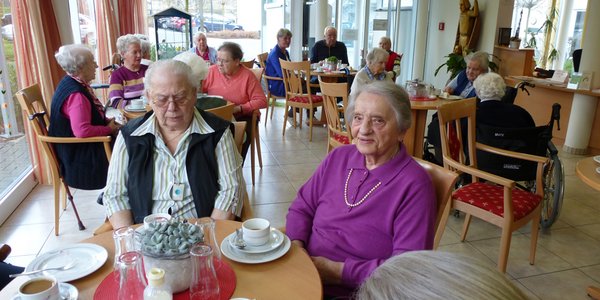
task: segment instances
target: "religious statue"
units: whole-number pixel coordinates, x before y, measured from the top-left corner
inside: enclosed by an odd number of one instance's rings
[[[466,55],[468,49],[474,49],[479,36],[479,18],[478,1],[475,0],[472,8],[469,0],[460,0],[460,14],[457,35],[454,48],[454,53]]]

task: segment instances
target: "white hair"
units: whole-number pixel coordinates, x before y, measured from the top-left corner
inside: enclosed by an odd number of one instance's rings
[[[367,64],[370,64],[380,62],[380,61],[387,62],[389,55],[387,51],[382,48],[376,47],[375,47],[370,51],[369,51],[366,57]]]
[[[498,100],[504,96],[505,92],[505,84],[503,78],[499,74],[490,72],[491,73],[485,73],[480,75],[474,80],[473,85],[477,95],[480,99],[485,100],[491,99]]]
[[[358,300],[415,299],[471,299],[502,300],[506,299],[517,300],[523,300],[528,299],[523,292],[513,285],[506,276],[486,263],[472,257],[456,253],[437,251],[412,251],[395,256],[389,259],[377,268],[361,286],[356,295]]]
[[[182,76],[186,79],[188,84],[192,88],[198,89],[200,84],[200,80],[196,77],[194,77],[193,73],[190,67],[185,63],[181,61],[172,59],[168,59],[164,60],[160,60],[150,65],[148,69],[145,74],[144,81],[144,86],[146,91],[152,91],[152,86],[151,84],[154,76]]]
[[[79,71],[85,64],[90,63],[89,57],[92,57],[93,62],[93,54],[90,48],[84,45],[80,44],[68,44],[60,47],[58,51],[55,53],[55,57],[58,63],[65,72],[72,75],[77,75]]]
[[[191,69],[193,77],[199,80],[204,80],[208,73],[208,66],[204,60],[194,53],[190,52],[182,52],[174,57],[173,59],[186,63]]]
[[[140,38],[139,38],[135,35],[131,34],[128,34],[121,36],[117,39],[116,44],[116,46],[120,54],[122,55],[126,53],[130,44],[137,44],[141,48],[142,46]]]
[[[469,61],[477,61],[479,64],[479,68],[481,69],[482,73],[484,73],[488,72],[489,64],[489,56],[487,52],[481,51],[477,51],[466,56],[464,60],[468,64]]]
[[[404,131],[410,128],[411,124],[411,106],[408,95],[403,88],[389,81],[381,81],[377,80],[371,83],[362,85],[356,92],[351,93],[347,108],[345,114],[345,118],[349,123],[353,119],[356,100],[361,93],[369,93],[382,96],[394,111],[399,130]]]

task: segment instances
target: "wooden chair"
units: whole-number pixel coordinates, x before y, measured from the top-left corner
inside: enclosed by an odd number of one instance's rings
[[[53,144],[80,143],[103,143],[107,158],[109,162],[112,153],[110,144],[111,140],[111,136],[103,136],[84,138],[52,137],[48,136],[48,130],[49,120],[48,111],[44,102],[39,85],[35,84],[17,92],[16,96],[22,108],[25,109],[29,117],[30,123],[41,145],[49,165],[54,189],[54,211],[55,235],[59,236],[59,215],[60,199],[62,198],[62,204],[63,210],[66,210],[66,198],[68,198],[72,206],[78,222],[79,229],[84,230],[85,228],[79,216],[74,202],[68,186],[64,181],[60,172],[59,163],[54,150]],[[61,197],[61,193],[64,193],[65,197]],[[65,189],[61,189],[61,183],[64,188]]]
[[[340,113],[344,113],[348,103],[348,91],[346,83],[329,83],[323,82],[320,77],[319,80],[320,88],[323,95],[323,99],[324,113],[326,114],[328,130],[328,153],[334,148],[342,145],[346,145],[352,142],[353,138],[347,122],[342,123],[340,116]],[[338,107],[337,102],[338,98],[342,98],[342,108]]]
[[[462,100],[448,103],[438,107],[438,114],[444,166],[448,169],[471,176],[473,183],[466,184],[455,191],[452,195],[451,205],[447,209],[453,208],[466,214],[461,237],[461,241],[465,240],[472,215],[502,228],[501,242],[498,261],[498,270],[505,273],[511,240],[511,234],[531,221],[531,239],[529,260],[530,264],[534,264],[543,195],[542,177],[544,165],[548,158],[504,150],[478,143],[475,139],[476,98]],[[514,181],[482,171],[477,169],[477,163],[476,150],[527,160],[537,163],[536,182],[536,193],[517,189]],[[468,144],[468,165],[464,152],[461,124],[461,118],[467,118],[467,139],[463,139]],[[450,136],[455,131],[458,155],[455,159],[450,152]],[[449,214],[442,215],[440,231],[444,229]],[[452,130],[453,126],[459,130]]]
[[[240,62],[240,64],[250,69],[252,69],[254,66],[255,61],[254,59],[250,61],[246,61]]]
[[[273,118],[273,113],[277,99],[285,99],[285,96],[276,96],[272,94],[269,88],[268,80],[272,80],[283,81],[283,77],[279,77],[269,76],[263,73],[263,79],[265,83],[267,94],[267,105],[265,119],[265,128],[267,124],[267,116],[271,119]],[[266,70],[266,63],[268,56],[268,52],[263,52],[265,53],[258,54],[257,58],[258,62],[262,68]],[[271,108],[271,113],[269,117],[269,101]]]
[[[233,119],[233,114],[234,104],[230,102],[229,101],[226,105],[214,108],[204,110],[207,112],[209,112],[225,120],[230,121]]]
[[[311,87],[309,83],[310,73],[310,61],[291,62],[279,59],[281,65],[286,93],[286,101],[284,113],[283,130],[283,135],[285,135],[286,126],[288,115],[288,109],[292,106],[293,116],[293,124],[296,128],[296,110],[293,108],[299,108],[298,112],[300,113],[300,128],[302,128],[302,109],[309,109],[309,137],[309,141],[312,141],[313,113],[317,107],[323,106],[323,97],[311,93]]]
[[[437,249],[438,246],[444,231],[440,226],[441,221],[443,216],[447,216],[449,214],[450,206],[448,201],[450,197],[455,184],[458,178],[458,174],[442,167],[417,158],[413,158],[428,172],[436,191],[437,205],[437,212],[438,210],[435,226],[435,235],[433,249]]]

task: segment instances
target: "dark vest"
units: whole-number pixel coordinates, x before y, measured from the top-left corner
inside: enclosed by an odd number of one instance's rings
[[[457,76],[457,86],[454,90],[454,95],[460,95],[465,88],[467,84],[469,81],[466,75],[466,70],[462,70]],[[474,87],[469,94],[468,93],[467,98],[476,97],[476,93]]]
[[[225,130],[230,129],[231,123],[204,111],[200,111],[202,117],[215,132],[204,134],[192,133],[186,160],[186,170],[198,217],[210,216],[213,210],[216,197],[219,190],[218,175],[218,165],[216,159],[215,149]],[[144,217],[152,213],[153,200],[152,195],[154,172],[153,156],[155,144],[155,136],[151,134],[146,134],[142,136],[131,136],[131,133],[151,116],[153,112],[149,112],[142,118],[135,119],[124,126],[121,130],[126,146],[129,159],[127,170],[129,178],[127,184],[129,201],[135,223],[142,223]]]
[[[60,167],[60,171],[66,183],[70,186],[75,188],[87,190],[100,189],[104,187],[106,183],[108,164],[104,148],[102,143],[83,143],[79,144],[55,144],[54,148],[58,158]],[[93,101],[94,98],[84,86],[69,76],[67,74],[59,83],[52,99],[49,132],[49,136],[62,137],[74,137],[71,125],[70,120],[63,115],[61,111],[63,105],[66,99],[72,94],[78,92],[83,93],[90,103],[91,107],[91,124],[98,126],[106,125],[105,120],[98,111]]]

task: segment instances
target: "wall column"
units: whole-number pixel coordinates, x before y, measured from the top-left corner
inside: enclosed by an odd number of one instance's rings
[[[588,146],[595,114],[597,107],[598,97],[578,94],[574,94],[571,112],[563,151],[573,154],[586,154],[588,150]],[[580,67],[580,72],[594,72],[593,80],[591,85],[592,89],[596,89],[600,87],[600,60],[597,59],[597,54],[600,53],[600,39],[597,38],[597,32],[593,32],[600,27],[600,0],[588,0],[584,25],[582,55]]]
[[[429,8],[429,1],[418,1],[417,12],[416,32],[415,37],[415,44],[413,62],[413,71],[411,79],[417,78],[423,80],[424,78],[424,74],[427,40],[428,30]]]
[[[303,17],[304,1],[290,1],[290,30],[293,34],[292,39],[289,50],[290,56],[291,61],[298,61],[302,60],[302,54],[303,22]]]

